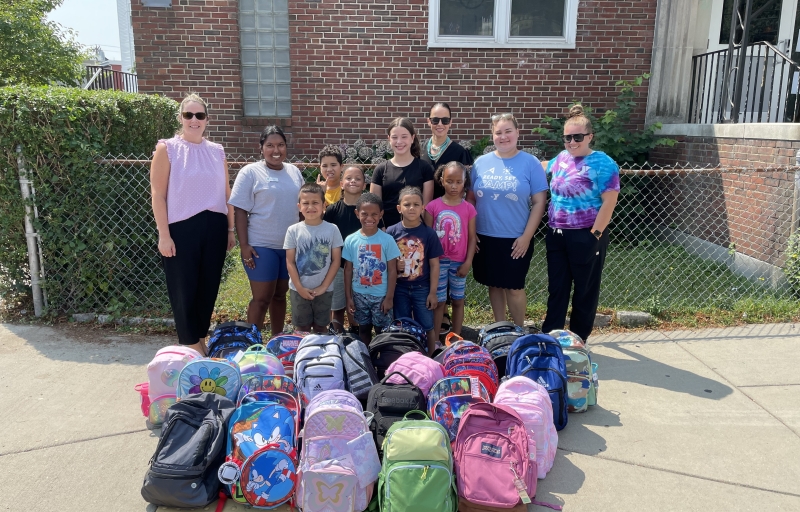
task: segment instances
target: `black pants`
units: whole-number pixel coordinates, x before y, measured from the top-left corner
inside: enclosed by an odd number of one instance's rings
[[[570,317],[570,330],[586,341],[591,333],[598,305],[602,272],[609,240],[606,231],[599,240],[591,233],[591,229],[556,229],[548,228],[546,235],[546,249],[548,280],[548,295],[547,312],[542,328],[544,333],[564,328],[571,290],[574,283],[574,291],[572,295],[572,309]]]
[[[221,281],[221,275],[226,253],[227,239],[227,217],[223,214],[206,210],[185,220],[169,224],[170,235],[175,245],[176,256],[170,257],[162,257],[170,302],[173,312],[180,344],[190,345],[207,336],[211,317]]]

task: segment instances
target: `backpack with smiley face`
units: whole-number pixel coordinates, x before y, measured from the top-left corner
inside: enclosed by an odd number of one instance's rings
[[[205,393],[216,393],[235,401],[241,385],[241,374],[237,364],[226,359],[201,358],[190,362],[182,369],[178,378],[177,393],[178,400],[190,394]]]

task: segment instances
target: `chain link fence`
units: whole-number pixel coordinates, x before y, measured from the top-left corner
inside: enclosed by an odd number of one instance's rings
[[[797,191],[795,187],[795,168],[753,169],[647,167],[622,170],[620,198],[610,230],[611,242],[607,257],[600,300],[600,309],[636,309],[656,313],[678,309],[711,307],[730,308],[740,299],[791,298],[794,294],[784,275],[787,241],[797,225]],[[83,231],[96,233],[94,246],[85,248],[86,257],[65,260],[58,247],[47,245],[48,230],[47,211],[40,212],[45,285],[50,308],[62,313],[88,312],[148,316],[171,316],[157,244],[157,235],[150,207],[149,158],[144,156],[110,157],[97,160],[97,193],[86,200]],[[226,317],[243,317],[251,293],[236,248],[227,257],[216,314]],[[548,294],[544,242],[545,220],[536,235],[534,257],[527,280],[529,315],[543,315]],[[481,322],[491,318],[487,291],[469,278],[467,292],[467,322]],[[304,171],[307,182],[315,180],[318,170],[312,158],[289,158]],[[228,154],[231,177],[254,159]]]

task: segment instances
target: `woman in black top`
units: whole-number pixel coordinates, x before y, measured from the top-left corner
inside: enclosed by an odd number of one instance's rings
[[[419,187],[423,192],[423,207],[433,199],[434,182],[433,178],[434,170],[431,164],[421,160],[420,144],[411,120],[407,118],[396,118],[389,126],[387,131],[390,145],[394,155],[391,159],[376,166],[371,181],[370,192],[382,198],[384,205],[383,225],[387,228],[401,221],[397,207],[399,200],[399,191],[408,186]]]
[[[428,119],[428,124],[432,132],[432,137],[423,144],[421,159],[431,164],[436,170],[440,165],[455,161],[459,162],[465,166],[471,166],[474,161],[469,151],[456,142],[451,141],[448,135],[452,120],[452,112],[450,106],[443,102],[438,102],[431,107]],[[434,181],[434,189],[433,198],[442,197],[445,192],[440,183]]]

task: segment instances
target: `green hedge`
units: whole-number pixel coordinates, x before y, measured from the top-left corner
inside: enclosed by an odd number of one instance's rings
[[[35,201],[39,216],[35,227],[41,234],[47,291],[52,311],[67,311],[79,306],[83,310],[104,309],[119,299],[102,294],[120,273],[119,262],[108,256],[131,236],[124,227],[98,232],[96,218],[99,205],[113,205],[119,188],[119,175],[109,180],[108,167],[100,167],[96,162],[97,155],[130,155],[151,154],[157,139],[171,136],[178,127],[176,102],[167,98],[111,91],[86,91],[74,88],[13,86],[0,89],[0,267],[0,293],[7,297],[14,293],[27,293],[29,276],[24,228],[24,211],[19,188],[16,147],[21,144],[26,167],[34,183],[36,194]],[[149,209],[149,201],[142,201],[140,208]],[[138,212],[144,223],[148,211]],[[138,249],[130,247],[125,251],[132,255]]]

